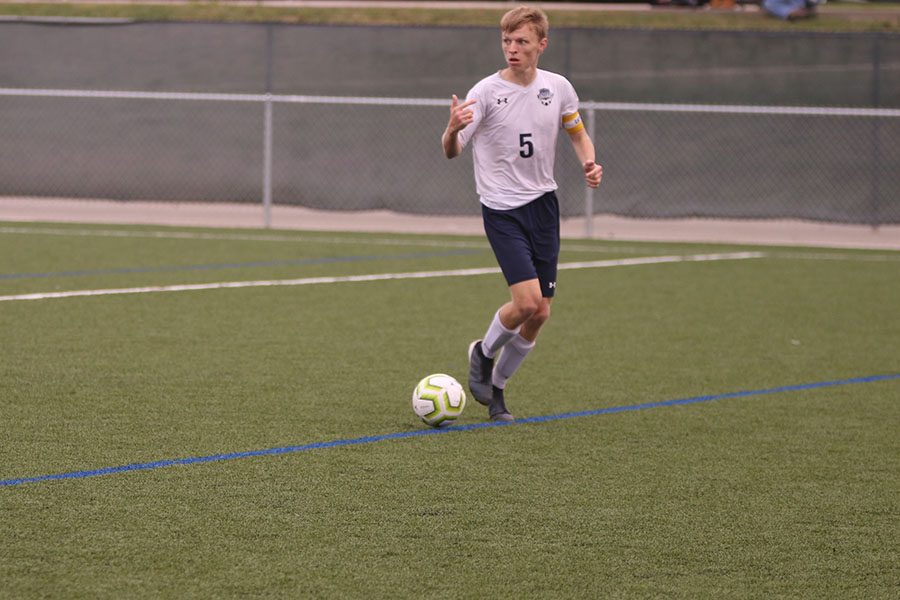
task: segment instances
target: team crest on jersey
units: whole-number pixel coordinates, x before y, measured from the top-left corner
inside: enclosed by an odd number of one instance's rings
[[[551,104],[553,97],[553,93],[549,89],[545,88],[541,88],[537,96],[540,101],[543,105],[548,106]]]

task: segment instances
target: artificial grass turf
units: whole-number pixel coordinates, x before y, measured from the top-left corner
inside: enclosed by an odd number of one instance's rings
[[[682,408],[667,408],[2,489],[0,509],[9,542],[0,550],[0,577],[12,596],[887,597],[896,578],[897,381],[719,401]],[[499,276],[4,303],[0,418],[5,424],[0,479],[388,433],[421,428],[408,406],[412,386],[426,372],[446,371],[464,380],[467,342],[481,334],[494,307],[506,296]],[[521,417],[898,371],[897,331],[892,299],[897,297],[896,261],[821,261],[777,258],[562,272],[553,318],[508,393],[510,407]],[[203,250],[211,261],[243,256],[242,245]],[[66,255],[88,255],[71,246],[41,267],[67,267]],[[181,254],[183,247],[166,245],[153,260],[167,263]],[[484,410],[473,402],[461,422],[478,423]],[[127,265],[128,245],[105,247]],[[256,260],[283,250],[252,249]],[[482,257],[456,256],[460,268]],[[357,272],[395,264],[352,265]]]
[[[891,419],[896,417],[896,387],[886,383],[866,390],[802,394],[787,401],[777,397],[436,437],[323,452],[5,490],[4,514],[14,541],[4,546],[3,575],[14,595],[128,595],[334,597],[555,597],[672,595],[678,597],[890,597],[897,556],[890,543],[896,503],[896,443],[891,441]]]

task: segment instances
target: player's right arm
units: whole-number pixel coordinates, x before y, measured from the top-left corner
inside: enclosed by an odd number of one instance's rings
[[[458,136],[459,132],[473,122],[474,118],[474,111],[469,107],[477,101],[473,99],[468,100],[461,104],[456,95],[453,95],[451,101],[449,122],[442,136],[442,144],[445,155],[449,160],[459,155],[462,151],[462,146],[459,141]]]

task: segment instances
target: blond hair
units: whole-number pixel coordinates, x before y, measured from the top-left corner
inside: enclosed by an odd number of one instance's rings
[[[500,23],[501,31],[508,34],[515,31],[524,25],[529,24],[531,25],[539,40],[546,38],[549,30],[549,21],[545,12],[539,8],[535,8],[524,6],[519,6],[507,12],[501,19]]]

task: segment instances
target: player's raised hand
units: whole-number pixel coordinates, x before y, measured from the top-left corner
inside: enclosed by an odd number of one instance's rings
[[[452,95],[450,110],[450,117],[447,130],[454,133],[460,131],[472,122],[474,118],[474,111],[469,107],[475,103],[476,99],[471,99],[460,104],[457,95]]]
[[[603,170],[602,166],[592,161],[586,161],[583,166],[584,167],[585,179],[588,186],[594,188],[598,187],[601,181]]]

